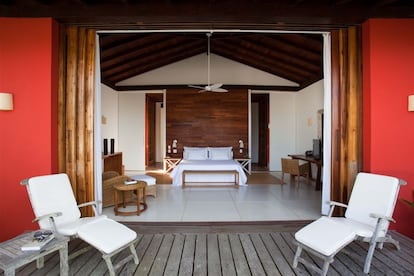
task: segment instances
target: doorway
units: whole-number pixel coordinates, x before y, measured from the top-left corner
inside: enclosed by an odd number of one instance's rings
[[[146,131],[145,139],[146,155],[145,164],[146,168],[162,168],[163,154],[164,156],[162,145],[163,134],[164,130],[163,125],[163,117],[162,109],[164,105],[164,98],[163,93],[146,93],[146,110],[145,114],[146,118]]]
[[[251,94],[251,149],[252,169],[258,171],[268,171],[269,169],[268,165],[269,159],[269,94],[265,93],[259,94]]]

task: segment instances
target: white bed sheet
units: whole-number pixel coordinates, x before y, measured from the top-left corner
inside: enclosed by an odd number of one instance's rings
[[[247,177],[243,169],[238,161],[232,159],[230,160],[183,160],[174,168],[170,174],[172,178],[172,185],[182,186],[182,174],[183,170],[197,170],[201,171],[204,170],[208,171],[215,170],[237,170],[239,174],[239,186],[246,185],[247,181]],[[193,182],[208,182],[212,184],[213,187],[215,183],[222,182],[234,182],[234,175],[228,174],[210,174],[206,175],[200,174],[192,174],[186,176],[186,181]]]

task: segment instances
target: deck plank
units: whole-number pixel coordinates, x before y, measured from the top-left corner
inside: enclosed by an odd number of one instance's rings
[[[263,241],[258,233],[252,233],[254,234],[250,234],[251,239],[259,258],[264,270],[267,275],[281,275],[278,270],[269,253],[264,245]]]
[[[222,271],[223,275],[228,276],[238,275],[236,273],[234,262],[233,255],[230,244],[228,234],[220,234],[218,235],[219,247],[220,255]]]
[[[248,234],[243,233],[241,234],[240,235],[240,239],[245,252],[247,261],[248,261],[251,272],[253,276],[260,275],[265,275],[265,272],[253,244]]]
[[[196,235],[194,234],[186,234],[185,237],[184,244],[181,261],[180,263],[179,274],[177,274],[182,276],[186,275],[192,275],[193,273],[194,254],[195,250],[196,239]]]
[[[197,235],[196,241],[196,245],[194,263],[194,275],[203,276],[207,276],[207,234],[203,233],[201,233]]]
[[[230,234],[229,237],[229,241],[232,248],[233,256],[237,275],[246,275],[250,276],[251,274],[246,257],[244,253],[240,238],[238,234]]]
[[[172,245],[171,251],[168,259],[165,271],[165,275],[178,275],[180,260],[181,262],[181,257],[183,249],[185,236],[181,234],[174,234],[174,241]]]
[[[207,269],[208,275],[215,275],[217,276],[222,275],[221,272],[221,265],[220,261],[218,243],[218,239],[217,234],[208,234],[207,237],[207,261],[208,259],[207,265]]]
[[[152,268],[149,274],[151,276],[156,276],[163,275],[165,268],[172,246],[174,240],[174,236],[171,234],[165,234],[162,240],[161,246],[156,257],[152,266]]]

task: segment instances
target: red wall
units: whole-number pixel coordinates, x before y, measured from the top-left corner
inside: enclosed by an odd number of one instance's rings
[[[407,185],[401,187],[399,196],[406,199],[413,200],[411,192],[414,188],[414,112],[408,112],[408,95],[414,94],[414,19],[374,19],[363,23],[363,98],[364,102],[363,119],[364,124],[363,137],[364,170],[398,177],[407,181]],[[394,216],[397,222],[392,228],[414,239],[414,209],[398,200]]]
[[[31,222],[34,218],[25,187],[20,185],[21,180],[31,176],[51,173],[57,171],[57,142],[56,138],[57,128],[56,120],[57,94],[57,43],[58,34],[57,23],[50,19],[30,19],[0,18],[0,91],[13,93],[14,97],[14,111],[0,111],[0,220],[3,224],[0,231],[0,242],[30,229],[38,229],[37,224]]]

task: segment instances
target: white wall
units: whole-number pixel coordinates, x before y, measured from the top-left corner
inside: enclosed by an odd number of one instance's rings
[[[307,150],[312,150],[312,139],[318,138],[318,110],[323,109],[324,99],[324,94],[323,81],[319,81],[304,89],[297,93],[295,98],[296,106],[296,115],[296,149],[297,153],[303,153]]]
[[[296,120],[295,103],[295,94],[291,92],[272,92],[269,96],[269,105],[270,117],[269,115],[270,141],[269,147],[270,151],[269,156],[269,171],[281,171],[281,158],[296,152],[294,140],[296,140],[295,125]]]
[[[118,93],[109,87],[105,85],[101,85],[101,108],[102,112],[101,125],[101,135],[102,139],[107,138],[108,140],[114,137],[115,141],[115,151],[118,152]],[[103,153],[103,143],[101,140],[102,146],[101,150]],[[110,150],[108,144],[108,151]]]
[[[119,115],[118,119],[119,131],[119,141],[118,143],[119,149],[123,154],[123,161],[125,170],[132,170],[145,171],[145,93],[134,91],[136,92],[125,92],[119,93]]]

